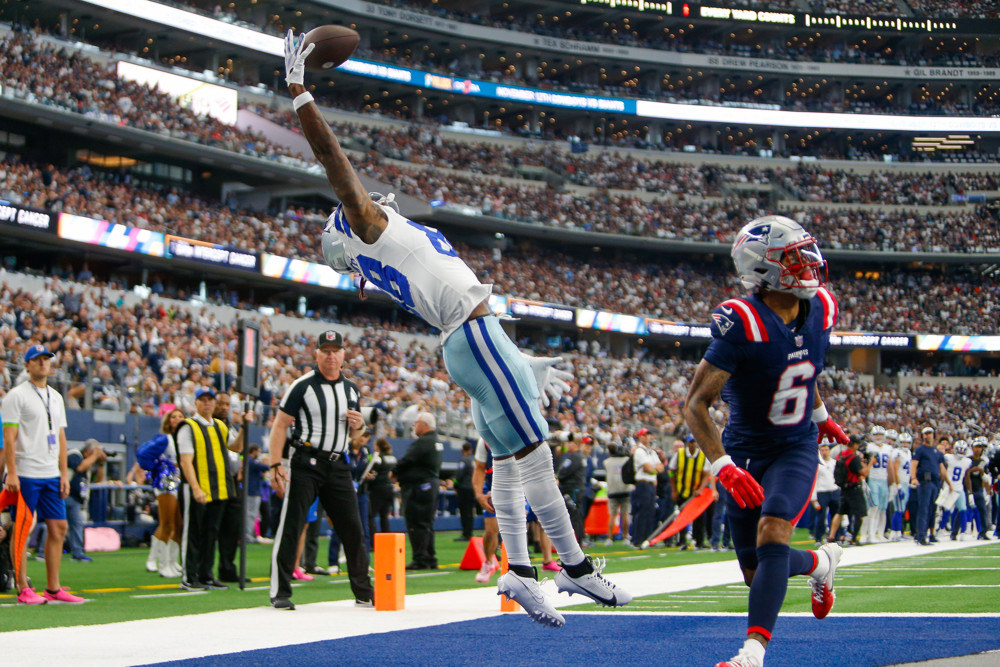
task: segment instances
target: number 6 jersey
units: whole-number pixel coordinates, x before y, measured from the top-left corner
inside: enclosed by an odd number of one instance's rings
[[[335,233],[342,239],[352,268],[409,312],[419,316],[431,325],[441,330],[441,342],[463,324],[472,312],[491,292],[492,286],[480,283],[473,271],[463,262],[441,232],[406,219],[391,207],[380,204],[388,219],[387,227],[373,244],[366,244],[352,232],[340,205],[329,218],[325,233]]]
[[[799,318],[788,325],[756,294],[723,302],[712,313],[711,331],[713,339],[704,357],[710,364],[732,374],[720,393],[722,398],[729,406],[730,416],[722,436],[727,453],[753,457],[768,456],[796,446],[816,446],[818,431],[811,419],[815,395],[815,382],[823,368],[831,330],[837,319],[837,303],[828,290],[821,286],[811,300],[801,300]]]

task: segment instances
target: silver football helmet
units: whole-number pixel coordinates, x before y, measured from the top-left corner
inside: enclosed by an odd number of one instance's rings
[[[870,430],[870,434],[872,437],[879,436],[885,436],[887,430],[883,426],[879,425],[873,425]]]
[[[968,456],[971,452],[971,448],[966,440],[957,440],[953,445],[952,452],[957,456]]]
[[[898,446],[908,449],[910,449],[912,445],[913,439],[912,435],[907,432],[899,433]]]
[[[322,246],[323,254],[327,264],[337,272],[343,274],[350,274],[353,270],[348,257],[344,241],[334,227],[333,215],[331,215],[325,228],[322,234]]]
[[[764,287],[774,291],[790,293],[800,298],[809,299],[814,295],[819,287],[825,285],[827,278],[827,264],[823,258],[815,239],[804,230],[798,222],[783,216],[772,215],[755,219],[742,228],[734,241],[731,254],[741,281],[745,288]]]
[[[984,451],[988,448],[989,442],[986,436],[981,435],[974,437],[971,443],[971,446],[979,446],[983,447]]]
[[[887,429],[885,432],[885,439],[891,443],[897,441],[899,434],[895,429]]]

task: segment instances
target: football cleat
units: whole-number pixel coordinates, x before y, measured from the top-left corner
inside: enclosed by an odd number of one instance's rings
[[[819,549],[826,553],[829,559],[829,568],[825,576],[820,579],[811,578],[810,583],[812,590],[812,610],[816,619],[824,619],[833,608],[835,600],[834,584],[833,583],[836,570],[844,549],[836,543],[827,543]]]
[[[533,620],[544,625],[559,628],[564,626],[565,619],[546,598],[542,592],[537,578],[520,576],[511,569],[498,579],[498,595],[502,594],[519,604]]]
[[[604,558],[595,559],[587,555],[586,560],[590,564],[592,569],[590,573],[575,577],[570,576],[563,563],[563,569],[556,574],[555,581],[558,590],[572,594],[577,593],[588,597],[600,604],[611,607],[623,606],[629,604],[632,600],[631,594],[617,587],[601,575],[606,563]]]
[[[762,663],[743,650],[742,648],[739,653],[734,657],[727,661],[717,663],[715,667],[762,667]]]

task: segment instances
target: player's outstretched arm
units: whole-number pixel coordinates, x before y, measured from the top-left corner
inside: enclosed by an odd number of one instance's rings
[[[316,158],[325,168],[328,179],[343,207],[344,214],[351,229],[365,243],[374,243],[388,224],[383,211],[373,203],[324,117],[304,86],[305,58],[315,45],[303,46],[303,35],[296,36],[290,29],[285,37],[285,55],[286,81],[304,134]]]
[[[718,397],[731,374],[702,359],[697,369],[683,407],[684,418],[696,441],[711,463],[723,456],[725,452],[718,429],[710,417],[709,409]]]

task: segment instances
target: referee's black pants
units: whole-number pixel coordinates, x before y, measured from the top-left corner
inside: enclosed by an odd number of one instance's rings
[[[213,501],[203,504],[194,501],[189,484],[183,484],[181,497],[183,519],[182,534],[182,544],[184,580],[189,583],[210,581],[214,579],[213,572],[214,554],[218,537],[218,532],[225,501]]]
[[[407,484],[403,489],[404,516],[412,553],[412,563],[420,567],[438,567],[435,545],[434,532],[434,523],[439,492],[439,483],[436,478],[423,483]]]
[[[298,542],[311,504],[317,497],[331,520],[344,546],[351,589],[357,600],[373,601],[374,592],[369,576],[369,554],[366,546],[350,467],[343,457],[333,462],[296,453],[291,459],[286,494],[272,552],[270,598],[291,597],[291,576],[295,567]]]

